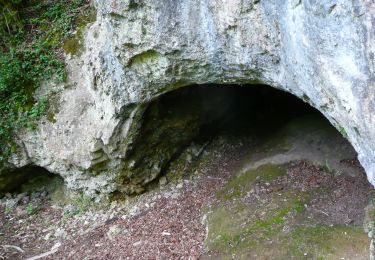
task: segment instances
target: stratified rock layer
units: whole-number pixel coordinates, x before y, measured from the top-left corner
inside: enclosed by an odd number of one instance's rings
[[[375,49],[375,7],[373,1],[329,0],[325,1],[301,0],[278,1],[274,0],[220,0],[216,1],[200,0],[96,0],[97,18],[96,22],[89,24],[82,40],[84,48],[79,56],[66,55],[70,78],[64,86],[54,86],[50,82],[41,88],[40,93],[50,92],[53,113],[40,122],[39,130],[21,134],[22,150],[12,158],[9,167],[13,168],[31,164],[40,166],[61,175],[71,189],[83,189],[89,194],[101,193],[106,194],[115,191],[136,192],[157,176],[134,170],[134,164],[128,157],[129,148],[140,131],[143,114],[148,103],[163,93],[191,84],[220,83],[242,84],[247,83],[260,83],[284,90],[301,98],[322,112],[339,131],[348,138],[355,149],[371,183],[375,184],[375,81],[374,55]]]

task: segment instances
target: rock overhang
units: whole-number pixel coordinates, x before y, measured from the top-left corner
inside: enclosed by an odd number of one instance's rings
[[[231,83],[235,84],[262,83],[284,90],[301,98],[323,113],[337,129],[346,136],[358,153],[359,160],[366,170],[370,182],[375,185],[375,121],[374,37],[375,32],[373,28],[374,8],[371,1],[354,2],[349,0],[329,1],[319,4],[314,1],[286,1],[281,4],[277,1],[229,0],[214,1],[194,0],[174,1],[96,0],[97,21],[87,26],[84,35],[85,51],[79,56],[70,57],[67,61],[69,80],[59,94],[59,112],[55,115],[56,122],[42,121],[38,131],[24,133],[22,139],[24,150],[14,157],[12,163],[17,167],[32,163],[62,175],[71,189],[83,189],[90,193],[110,193],[121,187],[125,192],[123,176],[128,169],[123,163],[142,114],[148,102],[163,94],[187,85],[210,83]]]

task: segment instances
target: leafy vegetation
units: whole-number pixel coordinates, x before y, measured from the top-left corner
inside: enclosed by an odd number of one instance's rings
[[[27,214],[30,215],[34,214],[35,210],[34,212],[34,207],[32,203],[31,202],[27,204],[26,209]]]
[[[92,205],[92,201],[93,202],[91,198],[87,196],[82,193],[81,193],[76,196],[71,199],[73,199],[72,204],[75,208],[74,212],[73,210],[73,215],[81,215],[87,211]]]
[[[35,127],[35,120],[43,114],[47,105],[47,97],[35,101],[34,92],[43,80],[52,79],[59,81],[64,81],[66,76],[61,47],[77,25],[78,17],[85,16],[88,9],[87,0],[0,0],[0,165],[16,148],[14,140],[16,131],[25,127],[30,128]]]

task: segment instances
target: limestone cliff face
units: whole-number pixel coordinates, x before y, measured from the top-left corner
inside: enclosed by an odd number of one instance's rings
[[[150,166],[152,170],[141,173],[136,170],[136,163],[128,156],[139,130],[140,119],[147,103],[163,93],[192,84],[217,83],[262,83],[287,91],[303,99],[322,112],[349,140],[357,152],[371,183],[375,185],[375,3],[371,0],[356,1],[346,0],[328,0],[324,1],[306,0],[214,0],[95,0],[97,21],[88,25],[82,40],[84,48],[79,56],[66,56],[70,79],[64,86],[44,86],[40,91],[52,91],[53,120],[41,119],[38,131],[21,134],[23,150],[12,158],[10,167],[19,167],[29,164],[41,166],[64,177],[69,187],[73,189],[83,189],[88,193],[109,193],[114,191],[137,192],[148,182],[157,177],[160,166],[157,162]]]

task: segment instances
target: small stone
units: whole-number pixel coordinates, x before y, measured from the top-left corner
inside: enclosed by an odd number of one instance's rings
[[[43,239],[47,241],[48,239],[49,241],[50,236],[51,238],[52,233],[47,233],[44,237]]]
[[[192,155],[191,154],[187,154],[186,159],[186,161],[189,165],[192,161]]]
[[[48,194],[47,191],[45,191],[45,190],[41,192],[40,197],[41,197],[45,198],[47,195]]]
[[[57,228],[54,234],[54,238],[55,237],[58,239],[62,239],[66,238],[67,234],[65,230],[62,228]]]
[[[135,247],[139,246],[144,242],[140,241],[136,241],[138,242],[133,243],[134,248]]]
[[[110,227],[108,232],[107,233],[108,238],[111,240],[113,240],[117,235],[121,233],[121,230],[119,226],[118,225],[114,225]]]
[[[113,201],[110,206],[110,209],[114,209],[118,204],[117,201]]]
[[[159,181],[159,185],[162,187],[166,185],[167,183],[167,178],[164,176],[160,178]]]
[[[31,199],[33,200],[40,197],[41,193],[41,192],[36,191],[38,192],[33,192],[31,195]]]
[[[23,196],[21,200],[23,204],[27,204],[31,201],[30,200],[29,196],[24,196],[24,198]]]
[[[5,204],[6,204],[6,208],[8,209],[12,209],[16,208],[19,202],[19,198],[17,197],[13,199],[8,199]]]
[[[73,213],[77,211],[77,207],[71,204],[69,204],[64,207],[64,212],[69,213]]]
[[[284,233],[289,233],[290,231],[290,227],[287,225],[285,225],[282,230]]]
[[[27,209],[25,209],[18,207],[15,212],[16,212],[17,217],[22,217],[20,218],[25,217],[28,215],[28,214],[26,210]]]
[[[20,200],[21,200],[25,197],[27,197],[27,193],[21,193],[17,195],[16,198]]]

